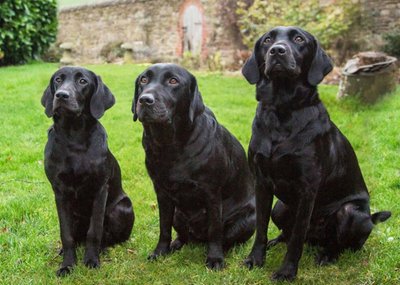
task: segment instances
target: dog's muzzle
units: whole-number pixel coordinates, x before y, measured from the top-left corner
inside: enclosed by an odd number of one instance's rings
[[[293,54],[289,46],[284,43],[279,42],[270,47],[270,48],[267,52],[265,58],[265,74],[270,77],[276,74],[284,74],[291,75],[296,73],[296,62],[294,58]]]
[[[69,91],[62,89],[59,90],[58,89],[54,95],[53,110],[53,111],[59,113],[61,110],[61,112],[65,111],[74,113],[79,116],[80,115],[82,110],[81,110],[74,94]]]
[[[287,52],[287,48],[282,44],[275,44],[270,48],[268,52],[270,57],[271,56],[275,57],[278,56],[284,56]]]
[[[56,99],[59,100],[63,100],[65,101],[69,99],[70,97],[70,93],[68,91],[64,90],[60,90],[55,93],[55,94]]]
[[[154,105],[155,101],[154,95],[150,93],[142,93],[144,94],[140,95],[139,100],[138,98],[139,104],[146,106],[150,106]]]

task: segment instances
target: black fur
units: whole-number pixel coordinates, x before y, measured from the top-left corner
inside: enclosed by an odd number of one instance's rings
[[[62,276],[68,274],[76,263],[75,247],[80,243],[86,243],[84,261],[85,265],[92,268],[100,266],[99,254],[101,249],[124,241],[129,238],[134,222],[134,215],[132,203],[122,189],[120,169],[118,163],[108,148],[106,132],[98,120],[114,103],[115,99],[110,91],[94,73],[83,68],[73,67],[64,67],[57,71],[52,77],[49,84],[44,93],[41,102],[45,108],[46,116],[53,117],[54,123],[48,133],[48,140],[45,150],[45,171],[54,191],[59,220],[62,245],[63,261],[57,275]]]
[[[305,242],[320,246],[321,250],[317,258],[319,265],[335,261],[341,252],[346,249],[360,250],[376,222],[385,220],[390,217],[390,212],[381,212],[371,215],[369,205],[369,195],[352,147],[346,138],[333,123],[319,97],[316,86],[332,68],[332,63],[313,36],[300,28],[294,27],[277,27],[268,32],[257,41],[253,54],[245,64],[242,70],[244,77],[252,84],[256,84],[256,96],[259,101],[252,129],[252,136],[249,148],[249,164],[256,177],[257,227],[256,238],[252,250],[245,263],[250,268],[263,265],[267,247],[282,241],[287,242],[287,252],[281,268],[272,275],[275,280],[291,280],[295,278]],[[268,243],[267,232],[270,217],[282,232],[280,236]],[[279,199],[272,210],[272,204],[274,195]]]
[[[156,64],[147,69],[136,79],[135,93],[132,108],[134,120],[138,119],[142,122],[144,130],[142,143],[146,153],[146,165],[157,195],[160,218],[160,236],[156,248],[148,258],[152,260],[173,250],[179,249],[187,242],[207,242],[208,250],[206,263],[209,268],[218,269],[224,267],[224,258],[223,249],[227,250],[235,244],[247,241],[255,230],[255,205],[253,179],[248,166],[244,150],[238,141],[223,126],[218,123],[213,113],[204,105],[194,76],[179,66],[171,64]],[[172,226],[177,231],[177,239],[171,243],[171,232]]]

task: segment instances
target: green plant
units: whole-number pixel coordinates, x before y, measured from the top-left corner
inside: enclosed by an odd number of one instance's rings
[[[181,62],[182,66],[183,66],[190,69],[199,69],[201,65],[201,62],[200,55],[191,53],[192,52],[186,51],[185,51]]]
[[[331,5],[321,5],[319,0],[294,0],[290,1],[280,0],[268,1],[260,0],[256,0],[249,6],[248,1],[244,0],[239,0],[237,12],[239,16],[238,24],[242,32],[244,42],[249,48],[253,47],[256,40],[267,31],[276,26],[298,26],[311,33],[316,36],[324,48],[332,51],[344,46],[346,47],[339,50],[339,53],[346,52],[346,49],[353,44],[354,39],[351,35],[351,31],[357,28],[360,21],[360,10],[358,4],[354,4],[352,0],[339,0]],[[341,54],[337,54],[336,57],[342,60]]]
[[[57,0],[3,0],[0,6],[0,48],[3,52],[4,56],[0,61],[0,65],[20,64],[24,63],[33,58],[38,57],[45,51],[56,38],[57,26]]]
[[[222,52],[218,51],[213,54],[209,55],[207,58],[207,62],[208,70],[211,71],[221,71],[223,70],[223,66],[221,60],[221,53]]]
[[[385,34],[384,34],[383,38],[385,42],[384,46],[383,47],[383,51],[390,55],[395,56],[400,59],[400,30],[399,28],[392,31]]]

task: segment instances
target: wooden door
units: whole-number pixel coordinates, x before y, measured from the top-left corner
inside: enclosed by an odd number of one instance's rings
[[[203,30],[202,25],[202,15],[200,9],[194,5],[189,5],[185,10],[183,16],[183,29],[184,33],[183,42],[184,52],[190,52],[193,54],[201,54],[202,38],[202,34]]]

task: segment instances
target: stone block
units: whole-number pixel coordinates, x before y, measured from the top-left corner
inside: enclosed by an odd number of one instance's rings
[[[348,61],[342,72],[341,79],[339,86],[338,98],[349,96],[356,96],[366,103],[374,103],[386,94],[395,91],[397,83],[398,68],[396,64],[397,59],[380,53],[367,52],[358,54],[352,59]]]
[[[72,43],[68,42],[64,42],[66,43],[63,43],[59,46],[62,51],[62,57],[60,60],[60,64],[63,66],[68,65],[72,65],[74,64],[73,55],[72,57],[73,49],[74,47]]]

